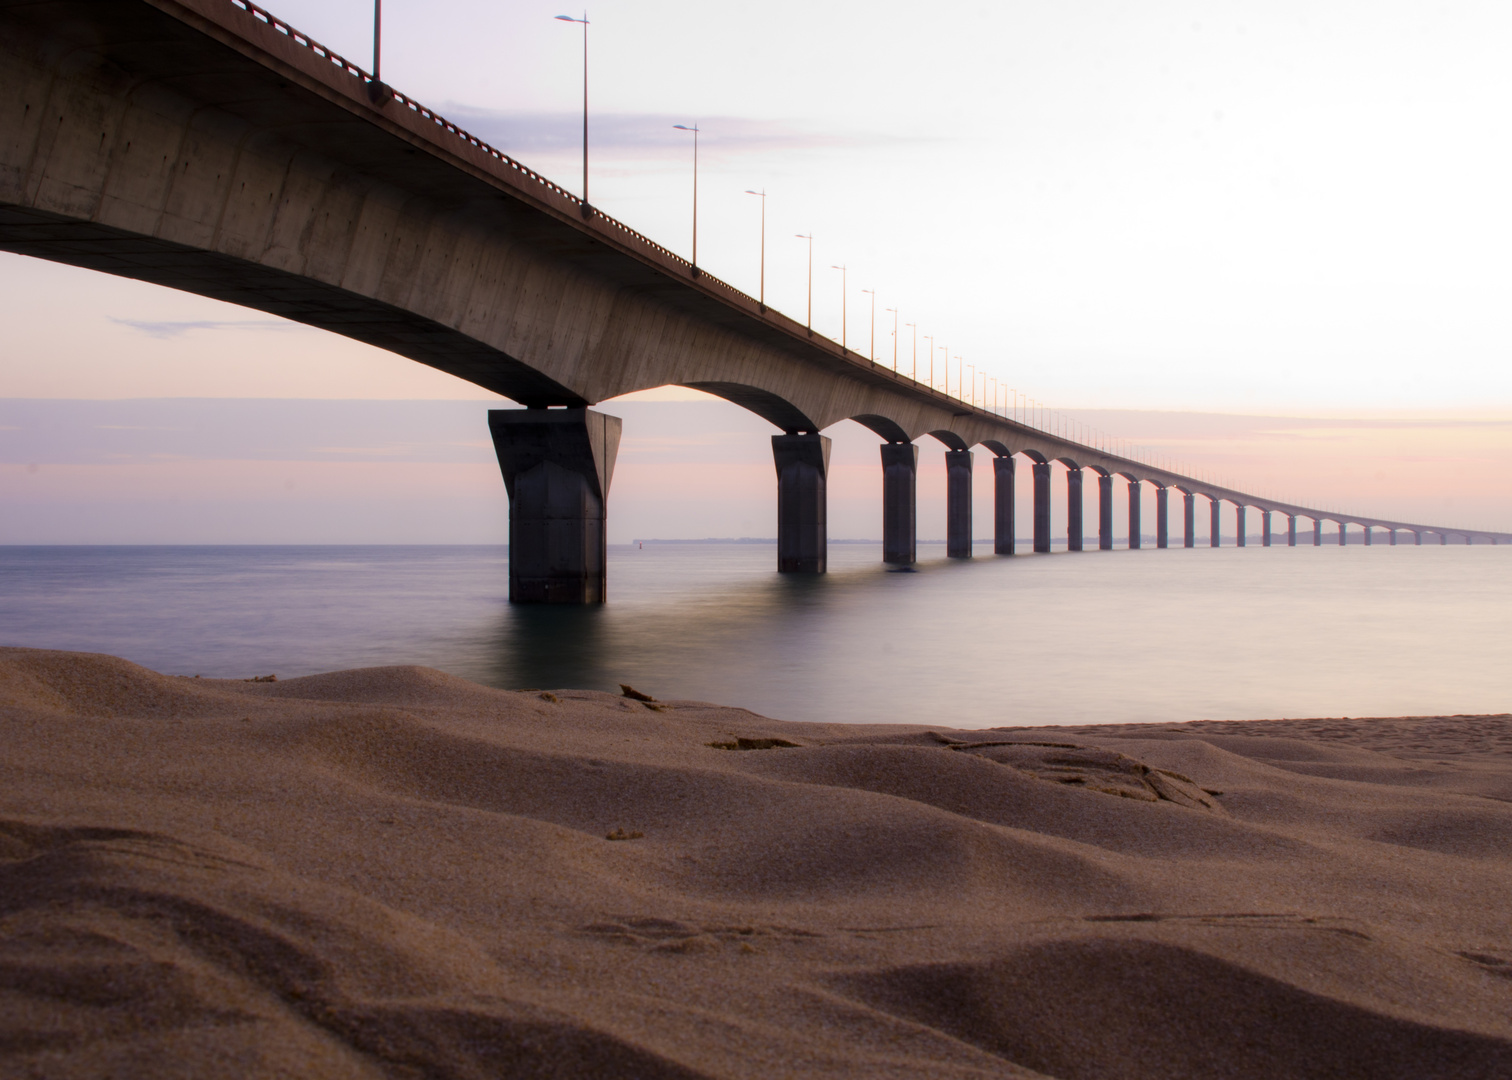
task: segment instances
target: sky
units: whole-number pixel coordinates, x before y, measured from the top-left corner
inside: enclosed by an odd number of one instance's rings
[[[848,344],[908,367],[947,355],[1074,416],[1120,417],[1122,435],[1219,456],[1234,482],[1281,491],[1318,490],[1333,501],[1454,499],[1486,527],[1512,528],[1503,424],[1512,416],[1512,134],[1505,112],[1512,95],[1512,6],[1492,3],[1292,2],[999,3],[956,8],[881,2],[727,4],[650,0],[608,0],[588,10],[592,202],[659,242],[687,254],[692,226],[692,145],[672,124],[699,124],[699,264],[753,295],[760,287],[760,203],[746,189],[767,190],[765,290],[769,303],[802,319],[807,299],[805,233],[814,233],[814,325],[840,338],[841,264],[847,266]],[[229,305],[13,256],[0,256],[0,399],[166,398],[488,400],[487,393],[394,355]],[[556,20],[559,3],[387,0],[384,79],[574,191],[581,185],[582,29]],[[357,0],[282,0],[273,12],[366,67],[371,61],[371,6]],[[1253,439],[1253,423],[1233,421],[1220,439],[1191,440],[1179,413],[1298,419],[1327,460]],[[670,513],[666,532],[697,536],[699,521]],[[712,451],[693,440],[683,466]],[[1321,447],[1318,430],[1351,432]]]

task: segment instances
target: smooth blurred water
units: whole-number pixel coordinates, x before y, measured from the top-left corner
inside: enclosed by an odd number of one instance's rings
[[[418,662],[499,687],[585,687],[614,690],[621,681],[659,697],[705,699],[794,720],[891,721],[974,726],[1296,716],[1433,714],[1512,711],[1512,547],[1325,547],[1117,551],[996,558],[984,547],[972,561],[945,560],[942,548],[923,548],[917,573],[889,572],[880,565],[880,544],[831,545],[829,574],[815,579],[776,574],[772,544],[658,544],[610,549],[610,604],[593,610],[508,605],[505,549],[490,547],[0,547],[0,644],[110,652],[164,672],[212,676],[297,675],[356,666]]]

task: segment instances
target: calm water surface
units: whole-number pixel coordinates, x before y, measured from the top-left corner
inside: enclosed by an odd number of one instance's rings
[[[889,721],[973,725],[1512,711],[1512,547],[1326,547],[1118,551],[994,558],[987,547],[972,561],[946,561],[942,548],[922,548],[918,573],[891,573],[879,566],[880,545],[832,545],[830,574],[816,580],[777,575],[772,544],[660,544],[610,549],[610,604],[600,609],[514,608],[507,603],[506,551],[490,547],[0,547],[0,643],[108,652],[165,672],[211,676],[296,675],[357,666],[418,662],[499,687],[587,687],[612,690],[622,681],[659,697],[701,698],[794,720]]]

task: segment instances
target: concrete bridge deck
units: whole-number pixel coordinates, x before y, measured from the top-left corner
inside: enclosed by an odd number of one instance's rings
[[[709,275],[365,73],[245,0],[0,0],[0,249],[148,281],[254,308],[361,340],[456,375],[527,406],[491,422],[515,515],[534,541],[512,534],[513,549],[539,548],[541,582],[599,580],[598,586],[521,585],[519,599],[601,599],[603,517],[619,426],[585,407],[631,391],[672,384],[706,390],[761,415],[784,433],[774,437],[784,570],[823,570],[826,427],[853,418],[883,439],[885,533],[889,557],[912,558],[914,440],[930,434],[949,449],[952,549],[969,555],[971,446],[994,453],[1001,549],[1012,550],[1013,460],[1021,454],[1032,463],[1036,489],[1035,548],[1049,550],[1048,461],[1063,462],[1079,497],[1082,469],[1101,476],[1099,536],[1111,537],[1111,477],[1181,493],[1250,508],[1318,521],[1499,542],[1512,535],[1416,524],[1277,503],[1083,445],[958,400],[846,349]],[[1131,500],[1130,536],[1138,540],[1137,500]],[[1080,534],[1080,497],[1067,528]]]

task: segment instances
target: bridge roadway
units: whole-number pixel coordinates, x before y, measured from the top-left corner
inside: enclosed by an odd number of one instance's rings
[[[1051,549],[1050,461],[1064,463],[1069,491],[1068,547],[1082,548],[1082,478],[1088,469],[1099,477],[1098,543],[1111,547],[1113,477],[1131,484],[1129,543],[1140,546],[1140,485],[1158,489],[1157,544],[1167,544],[1168,491],[1184,494],[1182,542],[1192,547],[1196,495],[1209,499],[1215,539],[1222,502],[1236,506],[1240,544],[1246,507],[1262,512],[1267,541],[1272,512],[1288,515],[1288,542],[1295,543],[1297,516],[1313,519],[1316,545],[1323,520],[1373,529],[1495,543],[1512,537],[1279,504],[1082,445],[963,402],[849,351],[751,298],[614,220],[243,0],[0,0],[0,249],[186,290],[340,333],[444,370],[526,406],[490,413],[490,425],[510,500],[511,597],[517,601],[594,602],[604,599],[605,510],[621,423],[587,406],[632,391],[676,383],[719,395],[771,421],[779,503],[779,570],[824,571],[828,426],[849,417],[882,438],[884,558],[896,563],[915,559],[917,439],[928,434],[947,446],[949,552],[970,556],[972,446],[993,453],[996,551],[1013,553],[1015,455],[1032,463],[1035,551]]]

